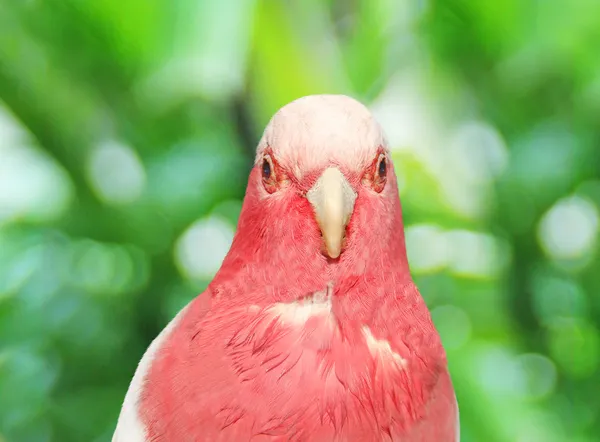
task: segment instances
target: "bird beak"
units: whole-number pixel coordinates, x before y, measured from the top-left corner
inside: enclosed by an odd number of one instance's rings
[[[317,222],[321,230],[327,253],[332,258],[334,259],[340,256],[346,226],[352,214],[356,197],[356,194],[349,183],[339,169],[334,167],[329,167],[322,174],[306,195],[314,210]]]

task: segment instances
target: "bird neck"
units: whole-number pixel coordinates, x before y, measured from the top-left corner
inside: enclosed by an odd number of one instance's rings
[[[412,283],[407,260],[400,202],[397,197],[390,198],[387,207],[380,202],[359,197],[347,229],[344,248],[339,258],[334,260],[328,258],[323,252],[323,241],[311,207],[306,198],[296,194],[277,199],[263,200],[249,187],[240,216],[237,230],[231,248],[210,287],[211,291],[221,297],[240,303],[289,302],[323,290],[332,285],[337,296],[342,294],[341,290],[358,284],[384,288],[390,283],[404,285]]]

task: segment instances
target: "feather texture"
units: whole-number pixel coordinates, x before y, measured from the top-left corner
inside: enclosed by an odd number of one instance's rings
[[[382,131],[364,107],[346,96],[306,97],[283,108],[270,123],[258,148],[256,167],[252,169],[238,227],[231,249],[210,286],[183,311],[165,336],[137,371],[125,405],[134,406],[138,421],[128,420],[125,406],[116,430],[125,434],[132,423],[143,426],[145,441],[382,441],[425,442],[458,440],[458,410],[442,344],[423,300],[411,279],[406,256],[401,208],[392,161],[383,188],[372,187],[378,157],[388,153]],[[306,194],[324,169],[334,164],[357,194],[352,215],[346,227],[342,255],[336,260],[323,254],[323,238]],[[260,158],[270,154],[279,180],[275,193],[264,185]]]

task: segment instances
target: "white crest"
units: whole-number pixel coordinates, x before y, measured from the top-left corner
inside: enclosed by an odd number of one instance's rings
[[[366,107],[354,99],[343,95],[311,95],[296,100],[281,108],[273,117],[266,128],[257,150],[256,163],[260,162],[267,146],[272,149],[276,159],[292,169],[298,178],[306,172],[330,163],[342,164],[359,169],[369,164],[376,157],[379,146],[387,149],[387,142],[380,126]]]

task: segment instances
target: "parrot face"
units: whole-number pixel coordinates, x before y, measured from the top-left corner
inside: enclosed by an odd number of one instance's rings
[[[389,154],[381,129],[365,108],[354,100],[339,97],[325,96],[319,98],[321,106],[314,106],[315,97],[298,100],[283,108],[273,119],[265,131],[256,156],[256,166],[260,168],[261,176],[260,183],[255,183],[262,204],[271,206],[271,210],[276,210],[277,204],[295,194],[305,197],[312,207],[323,241],[323,253],[331,259],[338,259],[343,249],[346,228],[352,216],[357,198],[360,192],[362,204],[371,204],[377,201],[381,204],[393,197],[393,192],[383,192],[388,180]],[[395,181],[392,169],[390,181]],[[297,203],[297,208],[301,209],[302,203]],[[341,100],[345,106],[339,106]]]
[[[238,264],[262,266],[269,265],[280,271],[271,271],[269,286],[301,287],[306,285],[306,277],[317,279],[313,292],[322,290],[331,282],[337,287],[348,280],[348,276],[370,273],[372,268],[375,275],[394,267],[397,278],[410,280],[405,250],[401,208],[398,194],[396,176],[384,135],[379,125],[363,105],[346,96],[306,96],[285,106],[270,121],[259,144],[253,169],[251,173],[236,236],[231,249],[217,278],[226,272],[239,270]],[[281,293],[275,297],[291,300],[289,294]],[[250,270],[247,276],[252,279],[258,275]],[[303,280],[290,281],[289,276]]]
[[[232,247],[207,291],[191,302],[152,344],[141,361],[125,400],[113,442],[253,440],[276,441],[317,441],[396,440],[420,442],[458,441],[458,411],[442,345],[426,306],[411,279],[406,256],[401,209],[393,163],[382,130],[365,107],[344,95],[307,96],[285,106],[273,116],[260,141]]]

